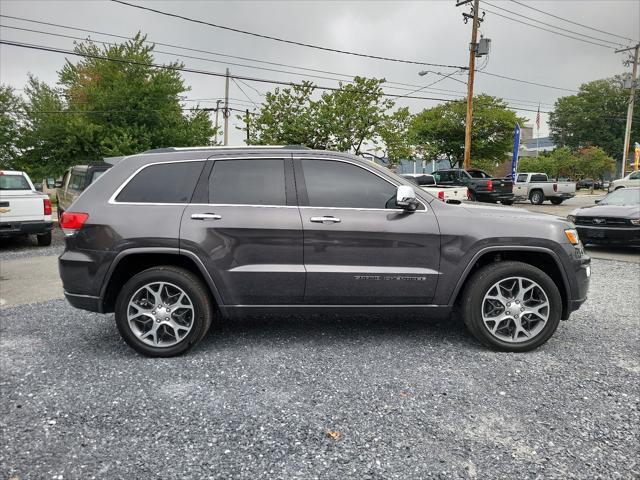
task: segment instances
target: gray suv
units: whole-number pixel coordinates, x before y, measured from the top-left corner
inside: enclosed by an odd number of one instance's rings
[[[484,344],[505,351],[528,351],[548,341],[561,319],[565,319],[586,300],[591,263],[570,223],[561,219],[503,207],[447,204],[412,186],[410,182],[369,161],[347,154],[288,147],[211,148],[165,148],[123,158],[80,195],[60,219],[66,238],[66,249],[58,261],[66,298],[75,307],[102,313],[115,312],[116,325],[127,344],[148,356],[173,356],[187,351],[206,335],[215,313],[223,319],[246,312],[403,311],[432,316],[446,314],[458,307],[470,332]]]

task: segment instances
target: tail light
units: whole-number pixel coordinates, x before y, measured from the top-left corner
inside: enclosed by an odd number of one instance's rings
[[[443,191],[439,191],[438,194],[438,199],[444,202],[445,200],[445,192]]]
[[[554,192],[557,192],[557,183],[553,183],[552,187]]]
[[[467,187],[467,200],[471,200],[472,196],[471,192]]]
[[[51,202],[49,198],[45,198],[47,199],[43,199],[43,203],[44,215],[47,216],[52,214],[52,207]]]
[[[89,217],[88,213],[64,212],[60,219],[60,226],[63,230],[66,235],[72,235],[77,231],[81,229],[84,224]]]
[[[493,182],[492,180],[488,180],[487,184],[487,188],[489,192],[493,191],[493,186],[494,188]]]

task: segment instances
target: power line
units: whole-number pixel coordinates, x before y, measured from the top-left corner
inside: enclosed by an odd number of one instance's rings
[[[403,98],[412,94],[428,88],[435,84],[440,82],[450,77],[460,70],[458,69],[457,69],[447,75],[444,75],[440,78],[429,84],[419,88],[410,92],[405,95],[398,97],[398,99]]]
[[[476,70],[480,73],[491,76],[504,79],[532,85],[570,92],[575,93],[579,91],[561,87],[545,84],[533,82],[525,80],[518,79],[511,77],[503,75],[492,73],[486,71],[480,70]]]
[[[609,35],[633,42],[636,42],[636,40],[613,33],[609,32],[574,21],[565,18],[536,8],[519,1],[515,0],[509,0],[512,2],[535,11],[552,17],[575,25]]]
[[[325,51],[361,57],[394,62],[418,65],[432,66],[448,68],[466,68],[458,66],[409,60],[367,54],[343,50],[301,42],[248,31],[232,27],[216,24],[202,20],[196,19],[135,4],[130,3],[120,0],[110,0],[116,3],[166,16],[204,25],[237,33],[294,45]]]
[[[257,109],[259,108],[258,106],[248,95],[242,88],[235,79],[231,78],[234,83],[241,91],[247,98]]]
[[[0,39],[0,44],[29,49],[38,50],[96,59],[126,64],[143,66],[176,71],[220,77],[226,77],[225,73],[214,72],[203,70],[183,67],[163,65],[152,63],[138,62],[130,60],[117,59],[101,55],[83,53],[41,45],[31,44]],[[229,77],[254,82],[265,83],[288,86],[296,86],[300,87],[304,85],[296,82],[290,82],[277,80],[235,75]],[[381,96],[396,98],[400,97],[423,100],[442,101],[449,101],[452,99],[433,97],[411,96],[406,97],[398,94],[380,93]],[[312,85],[314,89],[333,91],[339,91],[341,88]],[[353,92],[355,93],[366,94],[372,92]]]
[[[483,3],[494,8],[510,13],[519,17],[539,23],[543,25],[547,26],[587,38],[601,42],[607,43],[611,44],[615,46],[623,46],[623,44],[614,41],[591,36],[586,34],[567,29],[556,25],[550,24],[534,18],[523,15],[519,13],[499,6],[486,1]]]
[[[340,73],[285,64],[226,54],[182,46],[168,43],[145,41],[145,43],[156,45],[165,46],[178,49],[237,59],[270,65],[281,66],[303,70],[345,77],[354,78],[356,75]],[[47,22],[0,14],[0,17],[40,24],[61,28],[106,36],[128,40],[132,40],[132,37],[103,32]],[[391,81],[386,81],[385,87],[389,89],[410,91],[415,88],[421,88],[421,85]],[[511,81],[535,85],[553,89],[557,89],[572,92],[577,91],[559,87],[530,82],[511,77],[502,76],[483,71],[483,73],[507,79]],[[98,43],[107,44],[111,43],[77,37],[68,36],[49,32],[42,32],[35,30],[23,29],[25,30],[79,40],[83,41],[87,40]],[[466,95],[466,92],[440,88],[430,88],[439,92],[449,92],[458,95]],[[248,68],[261,69],[263,68],[251,65],[232,64]],[[273,70],[280,73],[288,73],[302,76],[302,73],[292,72],[286,72],[278,70]],[[450,80],[454,80],[466,85],[466,83],[450,76]],[[536,104],[539,101],[520,100],[529,103]],[[174,53],[166,53],[170,55],[183,56],[182,54]],[[391,86],[392,85],[398,85],[412,88],[403,88]],[[253,87],[244,84],[255,90],[262,96],[265,96]],[[334,81],[349,81],[351,80],[332,79]],[[431,71],[438,75],[445,75],[440,72]],[[216,62],[211,59],[203,59],[206,61]],[[198,59],[201,57],[189,57]],[[9,27],[11,28],[18,29],[18,27]],[[519,100],[512,98],[509,100]],[[155,52],[166,54],[164,52]]]
[[[579,41],[590,44],[603,47],[609,49],[614,49],[614,47],[600,43],[569,35],[562,33],[520,20],[492,11],[483,7],[483,10],[497,16],[522,24],[545,31],[561,36]]]

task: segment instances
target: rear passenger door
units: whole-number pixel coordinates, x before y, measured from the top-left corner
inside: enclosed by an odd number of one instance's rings
[[[206,181],[184,213],[181,228],[180,248],[194,252],[203,262],[214,280],[225,305],[230,306],[288,304],[300,304],[303,299],[305,276],[303,261],[302,228],[300,215],[296,200],[293,173],[293,165],[290,156],[270,157],[218,158],[209,161]]]
[[[389,178],[361,165],[344,160],[302,158],[295,160],[296,182],[304,231],[304,262],[307,273],[305,303],[319,305],[404,305],[430,304],[437,283],[440,255],[440,238],[438,225],[434,213],[425,201],[415,212],[408,212],[395,206],[396,186]]]

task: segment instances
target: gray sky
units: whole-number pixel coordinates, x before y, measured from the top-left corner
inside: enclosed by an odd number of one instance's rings
[[[165,0],[138,3],[157,9],[268,35],[345,50],[419,61],[467,66],[471,24],[464,25],[461,14],[469,7],[455,7],[455,0],[403,2],[363,1],[322,2],[300,1],[249,1],[221,2]],[[0,13],[121,35],[130,36],[141,30],[151,40],[221,53],[340,73],[382,77],[390,81],[424,85],[439,79],[434,73],[420,78],[416,73],[425,68],[449,74],[453,69],[427,67],[369,59],[322,51],[261,39],[159,15],[106,1],[55,1],[1,0]],[[622,64],[623,56],[610,49],[573,40],[486,13],[480,32],[492,40],[492,49],[485,71],[575,90],[581,83],[629,71]],[[529,5],[565,18],[634,39],[640,39],[640,0],[525,1]],[[16,48],[2,45],[0,49],[0,81],[22,89],[29,71],[48,83],[54,83],[65,55]],[[536,109],[539,101],[543,110],[549,110],[556,98],[569,93],[477,74],[475,94],[482,92],[511,99],[514,108]],[[186,84],[192,86],[188,96],[193,99],[223,97],[224,79],[184,72]],[[536,12],[510,1],[492,0],[491,4],[567,29],[610,40],[626,42],[615,37],[585,29]],[[158,47],[159,50],[175,51],[177,55],[157,54],[157,61],[167,62],[182,54],[207,57],[223,63],[181,59],[188,67],[224,73],[225,61],[258,65],[252,62]],[[73,40],[1,28],[1,38],[68,49],[73,47]],[[446,78],[434,86],[449,92],[429,89],[413,95],[448,98],[464,96],[465,84]],[[230,65],[232,73],[270,79],[301,82],[306,76],[271,72]],[[85,37],[83,33],[3,18],[2,24]],[[435,101],[401,99],[396,106],[408,105],[414,112],[435,105]],[[231,82],[231,95],[237,108],[253,107],[238,87]],[[231,129],[231,144],[242,144],[242,132]],[[240,84],[248,96],[259,104],[260,95],[247,86]],[[314,79],[319,86],[336,86],[337,81]],[[481,5],[494,12],[513,16],[482,1]],[[272,89],[272,85],[250,83],[261,92]],[[543,112],[540,136],[547,135],[546,116]],[[518,111],[533,123],[536,113]],[[92,35],[93,40],[114,41],[108,37]],[[465,82],[466,74],[453,77]],[[269,67],[292,71],[289,67]],[[409,93],[389,89],[389,93]],[[202,107],[215,103],[201,102]]]

